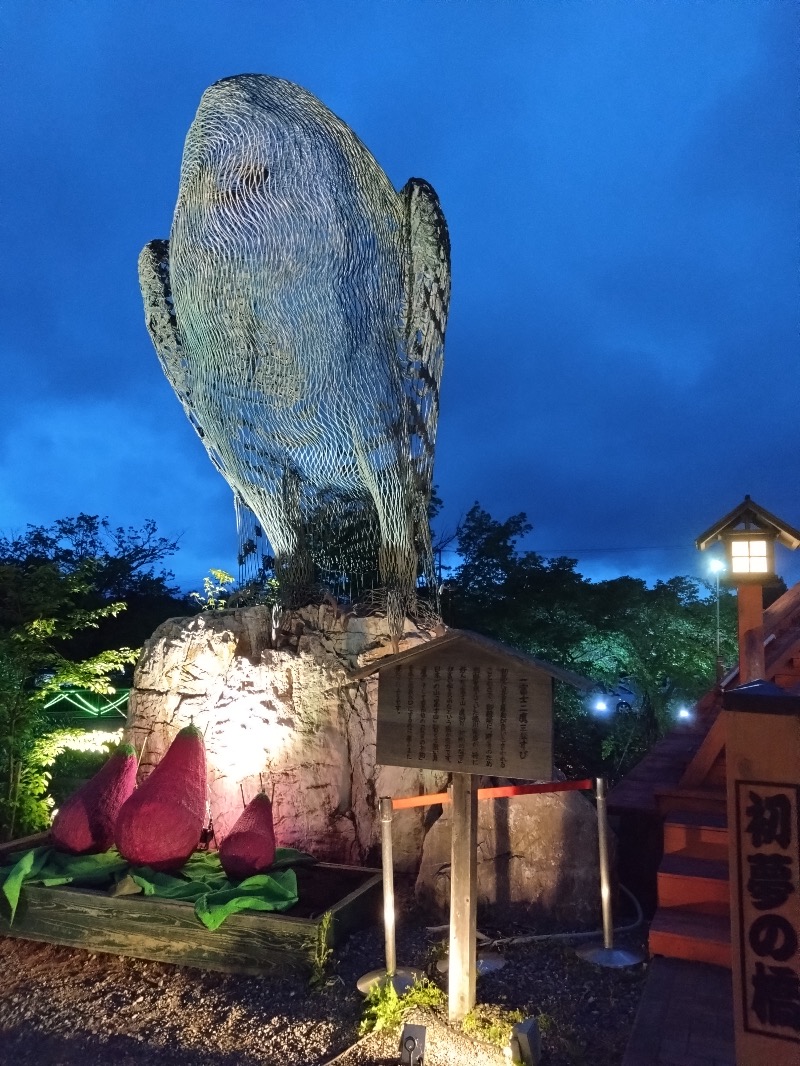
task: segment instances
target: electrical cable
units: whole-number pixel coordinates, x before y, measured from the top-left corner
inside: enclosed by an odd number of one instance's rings
[[[548,941],[563,941],[583,939],[588,939],[603,935],[603,928],[598,930],[543,934],[534,934],[502,938],[489,938],[478,932],[482,947],[490,948]],[[622,926],[615,926],[613,930],[614,934],[624,934],[636,931],[643,924],[644,916],[640,903],[630,890],[620,883],[619,887],[633,903],[636,911],[636,919],[633,923]],[[450,926],[426,927],[429,934],[445,930]]]

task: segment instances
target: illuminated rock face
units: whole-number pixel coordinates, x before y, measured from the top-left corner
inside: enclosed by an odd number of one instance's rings
[[[385,616],[355,617],[325,605],[286,613],[274,636],[268,607],[250,607],[168,620],[148,640],[136,670],[129,712],[128,737],[143,754],[140,772],[146,775],[161,758],[175,734],[192,720],[205,735],[209,772],[209,799],[218,844],[232,827],[245,805],[262,789],[272,796],[276,844],[304,849],[323,861],[379,866],[380,825],[377,798],[444,791],[447,773],[375,764],[377,679],[347,684],[348,673],[392,652]],[[562,929],[584,928],[598,921],[599,887],[596,820],[593,805],[577,793],[479,803],[479,899],[496,913],[523,914]],[[450,839],[449,806],[431,826],[422,807],[395,813],[393,835],[396,869],[418,872],[416,891],[420,900],[446,911],[449,899]],[[400,651],[433,636],[407,622]]]
[[[205,736],[209,768],[209,800],[218,843],[230,829],[246,804],[262,789],[272,796],[277,844],[305,849],[322,860],[358,864],[376,859],[380,836],[376,797],[438,791],[447,782],[445,773],[375,765],[376,680],[346,685],[347,672],[392,651],[385,617],[353,617],[326,605],[287,612],[273,637],[269,608],[251,607],[168,620],[148,640],[136,670],[127,733],[139,752],[144,744],[141,773],[147,774],[160,759],[177,731],[192,720]],[[422,848],[424,809],[414,809],[395,818],[394,842],[398,868],[416,868]],[[407,622],[400,649],[432,637]]]

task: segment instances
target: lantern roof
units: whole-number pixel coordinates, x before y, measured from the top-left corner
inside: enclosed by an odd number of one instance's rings
[[[704,550],[712,543],[729,535],[753,533],[767,536],[778,540],[787,547],[793,550],[800,547],[800,531],[789,525],[753,501],[749,495],[745,495],[743,502],[722,518],[717,521],[697,538],[696,545],[699,550]]]

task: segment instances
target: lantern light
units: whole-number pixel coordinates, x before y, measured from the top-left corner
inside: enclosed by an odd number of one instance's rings
[[[800,532],[754,502],[747,494],[742,503],[697,538],[696,545],[699,550],[704,550],[717,541],[722,541],[726,548],[730,583],[737,587],[738,642],[739,646],[739,684],[765,678],[763,587],[779,582],[774,567],[774,548],[776,540],[792,550],[800,547]],[[722,661],[720,657],[719,596],[717,592],[717,659],[716,666],[717,684],[721,685],[723,673]]]
[[[763,508],[746,495],[741,504],[703,533],[696,542],[698,548],[703,551],[716,541],[722,541],[726,548],[728,569],[731,582],[736,585],[751,584],[763,585],[773,583],[776,579],[774,568],[774,550],[776,539],[792,550],[800,546],[800,532]],[[711,568],[716,573],[725,568],[716,560],[711,560]]]

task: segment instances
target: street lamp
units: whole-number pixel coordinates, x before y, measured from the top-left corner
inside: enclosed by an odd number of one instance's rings
[[[720,605],[720,573],[725,570],[725,564],[720,558],[712,558],[709,562],[709,570],[715,575],[716,597],[716,682],[718,686],[722,679],[724,672],[724,668],[721,653]]]

